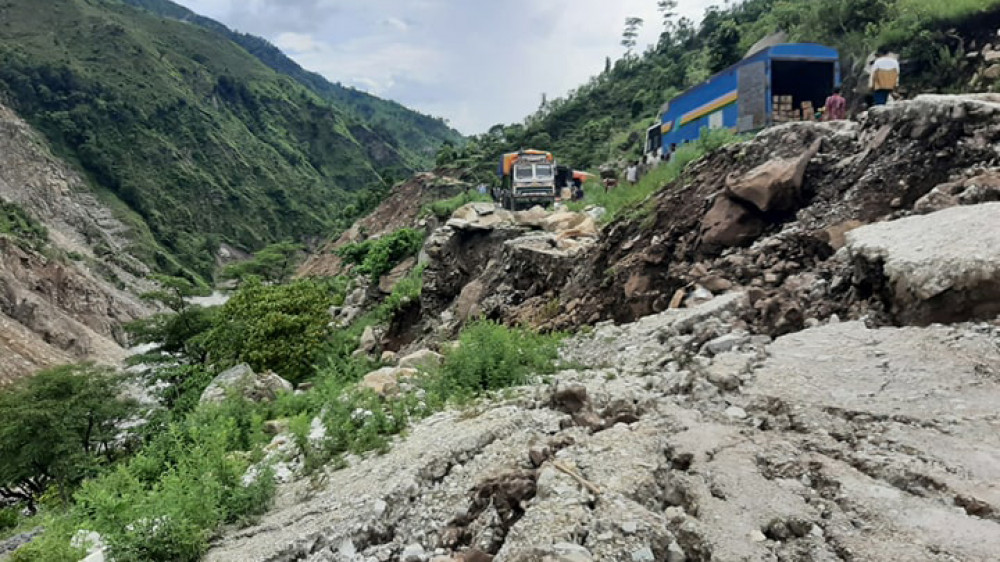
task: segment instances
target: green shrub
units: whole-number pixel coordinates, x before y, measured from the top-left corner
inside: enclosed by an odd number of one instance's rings
[[[446,359],[441,372],[441,386],[447,395],[468,393],[475,394],[483,391],[494,390],[524,384],[530,375],[554,373],[559,335],[543,335],[524,328],[513,328],[484,320],[471,323],[460,334],[458,348],[446,354]]]
[[[423,215],[432,215],[443,221],[449,219],[456,210],[471,202],[491,202],[492,198],[488,195],[478,193],[478,191],[469,190],[445,200],[441,200],[425,205],[420,213]]]
[[[198,344],[204,346],[210,360],[222,367],[245,362],[258,371],[269,369],[292,381],[299,381],[313,373],[315,361],[329,334],[329,308],[342,301],[341,287],[328,281],[305,279],[282,285],[267,286],[251,277],[230,300],[219,309],[215,325],[198,339]]]
[[[20,521],[19,511],[13,507],[0,509],[0,533],[17,527]]]
[[[357,265],[355,272],[361,275],[368,275],[372,280],[377,282],[380,277],[391,270],[403,260],[408,257],[415,255],[423,245],[424,232],[413,229],[405,228],[380,238],[367,240],[359,243],[349,244],[337,250],[337,254],[341,256],[344,262]]]
[[[0,392],[0,487],[6,496],[21,498],[31,506],[50,485],[56,485],[63,500],[68,500],[71,490],[83,479],[96,473],[101,466],[115,460],[119,452],[116,442],[119,431],[117,424],[135,413],[134,403],[118,399],[120,379],[106,369],[87,365],[54,368],[19,381]]]
[[[27,214],[19,207],[14,204],[0,200],[0,235],[8,235],[13,237],[16,242],[29,249],[40,250],[48,243],[47,229]]]

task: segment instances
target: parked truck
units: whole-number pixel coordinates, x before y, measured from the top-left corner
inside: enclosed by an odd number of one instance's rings
[[[551,152],[545,151],[529,149],[502,155],[498,172],[501,178],[499,197],[503,207],[509,210],[521,210],[536,205],[548,206],[554,202],[557,196],[557,164]]]
[[[660,154],[669,154],[682,144],[697,139],[703,128],[727,128],[737,132],[755,131],[774,124],[793,120],[812,119],[814,110],[822,107],[835,86],[840,85],[840,67],[838,51],[832,48],[810,43],[772,45],[757,52],[669,101],[661,111],[660,123],[647,130],[646,153],[651,160]]]

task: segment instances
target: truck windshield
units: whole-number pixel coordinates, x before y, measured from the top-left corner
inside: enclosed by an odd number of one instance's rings
[[[533,179],[533,173],[532,166],[527,165],[525,166],[515,166],[514,171],[514,178],[517,180],[529,180]]]
[[[535,173],[536,179],[543,180],[548,180],[553,178],[554,174],[553,170],[553,166],[548,164],[541,164],[535,166]]]

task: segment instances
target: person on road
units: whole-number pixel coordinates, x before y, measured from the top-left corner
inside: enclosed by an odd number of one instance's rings
[[[841,94],[841,88],[837,87],[833,89],[833,94],[827,98],[824,109],[823,118],[826,121],[844,120],[847,116],[847,105],[846,100]]]
[[[888,101],[890,94],[898,87],[900,74],[900,67],[897,58],[880,49],[877,53],[877,57],[872,65],[869,84],[873,92],[873,105],[885,105]]]
[[[637,163],[633,162],[628,167],[626,170],[626,180],[630,186],[634,186],[638,180],[638,168]]]

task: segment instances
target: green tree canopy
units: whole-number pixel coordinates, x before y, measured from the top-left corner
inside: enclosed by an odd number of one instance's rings
[[[135,413],[135,403],[119,398],[121,380],[108,369],[89,365],[56,368],[19,381],[0,392],[0,497],[25,501],[31,506],[50,485],[57,485],[65,500],[70,490],[86,477],[94,474],[99,466],[114,459],[117,451],[118,424]]]

